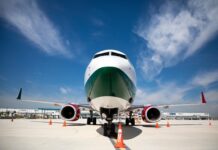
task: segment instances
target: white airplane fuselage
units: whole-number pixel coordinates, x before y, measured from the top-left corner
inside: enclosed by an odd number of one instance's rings
[[[85,78],[84,83],[88,102],[89,102],[94,110],[101,111],[101,108],[106,109],[118,109],[119,112],[126,110],[130,107],[134,99],[136,90],[136,76],[135,71],[133,66],[128,59],[125,54],[115,50],[104,50],[96,53],[88,66],[85,73]]]

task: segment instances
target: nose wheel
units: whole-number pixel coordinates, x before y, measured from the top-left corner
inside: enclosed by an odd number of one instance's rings
[[[115,124],[111,122],[107,122],[109,123],[104,123],[103,128],[103,135],[106,136],[113,137],[111,136],[116,136],[115,128]]]

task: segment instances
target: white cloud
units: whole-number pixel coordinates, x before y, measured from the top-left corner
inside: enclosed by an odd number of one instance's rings
[[[218,102],[218,90],[214,89],[216,90],[211,90],[206,93],[205,95],[207,100],[209,100],[209,102],[215,101],[213,102]]]
[[[139,64],[146,77],[151,79],[158,75],[163,69],[174,65],[192,55],[197,51],[209,40],[217,34],[218,28],[218,0],[189,0],[185,6],[187,7],[184,7],[176,1],[176,5],[167,3],[163,5],[159,13],[152,14],[151,19],[148,24],[146,20],[141,20],[135,32],[139,36],[145,40],[147,44],[148,50],[144,49],[140,55]],[[182,7],[178,7],[179,4]]]
[[[158,89],[152,90],[139,88],[136,93],[136,97],[137,103],[150,104],[173,104],[177,103],[176,104],[184,102],[183,99],[187,91],[191,90],[190,89],[189,87],[181,87],[174,83],[170,83],[164,84],[160,83],[160,85],[156,88]]]
[[[72,92],[72,89],[67,87],[68,88],[64,87],[60,87],[60,92],[63,94],[68,94]]]
[[[175,82],[161,83],[163,82],[159,81],[157,86],[156,89],[151,89],[153,90],[138,88],[138,89],[136,93],[136,99],[137,103],[146,104],[169,104],[190,103],[186,100],[190,100],[184,98],[193,90],[204,87],[205,88],[218,81],[218,72],[216,69],[215,71],[211,71],[206,73],[202,73],[198,74],[190,80],[187,80],[187,82],[182,84],[184,85],[182,86],[180,85]],[[207,99],[211,102],[211,101],[215,101],[218,102],[218,90],[216,89],[207,89],[205,94]],[[200,91],[199,90],[199,95],[194,96],[190,101],[191,104],[194,101],[199,100],[200,95]]]
[[[32,84],[35,83],[31,80],[26,80],[25,82],[28,84]]]
[[[58,30],[57,29],[52,23],[38,6],[35,0],[1,0],[0,3],[0,17],[4,18],[5,19],[12,25],[17,29],[28,39],[38,46],[44,52],[50,55],[62,55],[66,57],[72,57],[71,53],[66,46],[66,45]]]
[[[216,0],[206,0],[208,1],[202,0],[193,0],[188,2],[190,3],[188,4],[193,13],[193,17],[197,19],[198,21],[198,23],[196,27],[199,31],[198,35],[196,36],[195,37],[192,44],[190,44],[189,48],[187,51],[186,56],[188,56],[192,54],[196,51],[201,47],[209,40],[218,32],[218,15],[217,17],[218,11],[218,1]]]
[[[193,78],[192,83],[193,85],[197,86],[201,86],[205,87],[213,83],[218,81],[218,70],[216,70],[214,71],[202,73],[199,73],[198,75]]]
[[[98,27],[101,27],[105,25],[103,21],[97,18],[92,18],[92,20],[91,20],[93,24],[94,25]]]
[[[6,79],[5,77],[0,75],[0,80],[5,81],[7,81],[7,77]]]

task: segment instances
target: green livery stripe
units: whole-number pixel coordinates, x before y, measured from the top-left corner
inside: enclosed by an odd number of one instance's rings
[[[128,76],[121,70],[117,68],[113,67],[103,67],[94,72],[88,80],[85,85],[86,94],[89,100],[103,96],[112,96],[121,98],[127,100],[128,100],[131,104],[135,96],[135,92],[136,90],[135,86]]]

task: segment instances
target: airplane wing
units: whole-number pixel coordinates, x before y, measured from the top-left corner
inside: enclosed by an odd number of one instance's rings
[[[201,103],[195,103],[181,104],[169,104],[155,105],[135,105],[131,106],[128,110],[129,111],[137,109],[143,108],[147,106],[151,106],[155,107],[168,109],[170,107],[174,107],[189,106],[193,106],[205,104],[207,103],[206,99],[203,92],[201,92]]]
[[[188,106],[193,106],[205,104],[207,103],[206,99],[203,92],[201,92],[201,103],[196,103],[182,104],[176,104],[162,105],[158,105],[155,107],[163,108],[168,109],[166,108],[173,107]]]
[[[38,103],[47,104],[55,106],[61,106],[61,107],[66,105],[66,103],[53,102],[41,100],[34,100],[22,99],[22,88],[20,88],[19,93],[16,99],[19,101],[29,102]],[[87,108],[91,109],[92,108],[88,105],[90,104],[78,104],[79,107]]]

